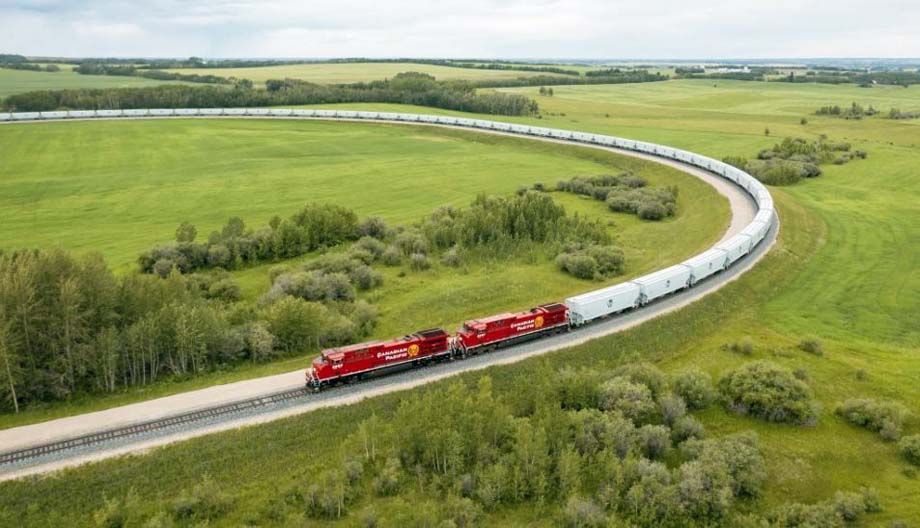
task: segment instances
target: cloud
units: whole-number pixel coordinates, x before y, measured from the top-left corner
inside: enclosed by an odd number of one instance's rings
[[[377,0],[209,0],[193,2],[162,0],[135,2],[104,0],[0,0],[0,52],[72,56],[341,57],[345,56],[398,57],[634,58],[920,56],[920,34],[912,25],[920,16],[920,4],[913,1],[891,0],[811,1],[771,0],[700,1],[688,4],[685,0],[465,0],[403,0],[384,2]]]

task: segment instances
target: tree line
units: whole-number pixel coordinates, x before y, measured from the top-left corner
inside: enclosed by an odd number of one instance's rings
[[[630,70],[624,71],[608,70],[603,73],[586,72],[585,76],[571,77],[540,75],[510,79],[483,79],[474,82],[475,86],[481,88],[516,87],[539,86],[572,85],[615,84],[655,82],[668,80],[668,76],[659,72],[651,73],[645,70]]]
[[[523,95],[498,93],[477,93],[474,84],[459,82],[439,82],[429,75],[409,72],[397,75],[392,80],[348,85],[320,85],[292,79],[266,81],[266,90],[252,89],[240,83],[232,87],[216,86],[203,86],[199,87],[176,85],[138,88],[81,89],[30,92],[8,96],[3,102],[5,109],[12,111],[45,111],[69,109],[200,108],[256,107],[359,102],[376,102],[410,104],[484,114],[529,115],[538,112],[537,102]]]
[[[252,88],[252,82],[247,79],[241,80],[214,75],[186,74],[165,71],[158,69],[143,69],[131,64],[125,65],[115,65],[92,62],[84,62],[72,70],[78,74],[87,75],[132,76],[161,80],[171,80],[198,83],[221,84],[235,84],[241,82]]]
[[[37,64],[25,62],[10,62],[4,63],[0,62],[0,68],[19,70],[42,72],[49,72],[51,73],[58,72],[62,69],[54,64],[48,64],[44,66]]]
[[[237,296],[225,294],[236,286],[221,274],[183,276],[176,271],[164,278],[138,274],[116,277],[98,254],[77,258],[62,251],[17,251],[0,254],[0,375],[5,407],[18,412],[22,406],[36,402],[62,400],[84,393],[109,393],[154,382],[168,376],[184,377],[243,362],[258,362],[300,350],[350,342],[369,333],[377,313],[365,303],[351,299],[346,302],[313,302],[287,295],[254,303],[232,303]]]

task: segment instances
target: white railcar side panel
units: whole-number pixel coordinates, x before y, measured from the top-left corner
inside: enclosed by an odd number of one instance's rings
[[[691,269],[692,281],[695,283],[711,275],[723,270],[728,264],[728,257],[726,251],[719,249],[711,249],[701,254],[693,257],[681,263]]]
[[[638,306],[641,292],[639,286],[631,282],[627,282],[569,298],[564,302],[570,310],[574,322],[580,325],[595,319],[617,313]]]
[[[721,244],[714,247],[717,249],[721,249],[727,252],[730,265],[750,251],[752,244],[751,237],[743,234],[739,234]]]
[[[679,290],[688,286],[690,280],[691,272],[688,267],[679,264],[670,267],[636,279],[632,281],[640,286],[644,302],[649,302]]]

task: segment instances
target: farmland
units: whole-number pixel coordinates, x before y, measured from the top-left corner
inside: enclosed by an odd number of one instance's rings
[[[41,72],[7,69],[0,68],[0,98],[19,93],[40,90],[46,90],[106,88],[137,87],[156,86],[166,84],[188,84],[171,81],[161,81],[137,77],[82,75],[73,72],[70,65],[63,65],[60,72]]]
[[[697,415],[712,436],[749,429],[757,432],[767,460],[768,478],[762,501],[751,504],[759,512],[790,501],[810,502],[832,498],[835,491],[871,486],[879,491],[884,510],[870,519],[879,525],[920,519],[920,481],[891,444],[834,416],[833,409],[845,398],[865,396],[894,400],[911,410],[907,433],[920,433],[920,327],[920,275],[916,272],[920,254],[920,212],[917,207],[920,184],[914,170],[920,160],[920,128],[917,120],[899,121],[875,118],[852,121],[811,115],[822,105],[858,102],[886,110],[891,106],[907,111],[920,109],[920,92],[913,88],[794,85],[722,81],[674,81],[641,85],[556,87],[554,97],[537,97],[535,89],[516,90],[539,98],[542,125],[614,134],[668,144],[720,158],[727,155],[752,156],[786,135],[815,139],[822,134],[870,152],[865,162],[826,167],[824,176],[790,187],[773,189],[783,226],[777,247],[757,268],[735,283],[691,307],[626,332],[518,365],[489,369],[495,394],[509,402],[520,401],[534,378],[565,366],[613,367],[642,358],[669,372],[696,364],[714,376],[755,359],[768,359],[790,369],[800,369],[824,410],[816,427],[801,428],[740,417],[716,406]],[[123,496],[130,487],[139,492],[146,515],[165,508],[176,494],[168,490],[189,489],[206,473],[235,495],[235,503],[220,523],[234,526],[254,520],[268,522],[288,484],[314,476],[348,453],[344,439],[356,430],[355,424],[375,414],[386,419],[408,394],[394,394],[343,408],[325,410],[263,426],[189,441],[145,455],[76,469],[50,479],[2,484],[0,506],[24,525],[60,524],[66,519],[88,524],[105,497]],[[486,525],[554,525],[560,506],[552,502],[500,509],[487,517]],[[382,519],[408,508],[405,497],[375,499],[369,493],[349,508],[350,522],[358,523],[357,512],[372,506]],[[810,354],[795,347],[802,339],[813,337],[823,342],[824,355]],[[748,337],[753,346],[746,355],[721,346]],[[459,377],[473,393],[480,373]],[[411,503],[414,510],[433,506],[433,499]],[[447,381],[414,392],[423,393],[445,388]],[[30,512],[26,505],[38,497],[48,497]]]
[[[494,70],[462,68],[426,64],[406,63],[322,63],[320,64],[303,64],[242,68],[175,69],[166,71],[188,74],[206,74],[252,80],[255,84],[261,84],[270,79],[278,79],[291,78],[321,84],[338,84],[366,82],[391,78],[399,73],[409,71],[430,74],[438,80],[463,80],[468,81],[510,79],[533,76],[559,74],[511,70]],[[559,67],[569,69],[566,65]]]

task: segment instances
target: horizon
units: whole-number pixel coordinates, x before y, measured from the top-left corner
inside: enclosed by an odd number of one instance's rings
[[[40,56],[58,56],[64,49],[71,56],[100,57],[208,56],[213,57],[405,57],[422,55],[426,57],[537,57],[553,60],[575,57],[638,57],[642,60],[694,60],[699,57],[740,57],[745,59],[871,57],[901,59],[920,55],[920,34],[902,21],[920,16],[920,6],[897,0],[856,0],[845,5],[825,0],[807,3],[789,2],[768,5],[749,0],[735,3],[699,2],[689,11],[679,0],[653,0],[638,5],[626,1],[570,0],[482,0],[430,3],[417,0],[405,0],[394,6],[379,6],[365,0],[316,1],[307,5],[289,0],[209,0],[192,4],[166,0],[121,3],[108,0],[17,0],[0,5],[0,49]]]

